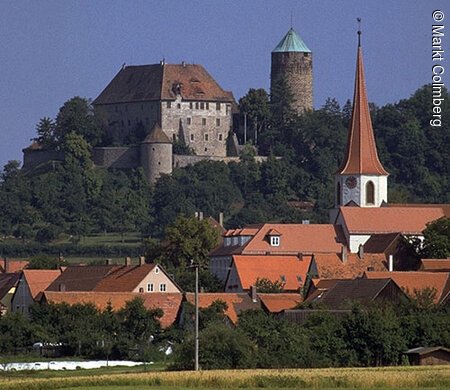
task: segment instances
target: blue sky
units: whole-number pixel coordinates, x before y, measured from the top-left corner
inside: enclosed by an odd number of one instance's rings
[[[68,99],[77,95],[94,99],[124,64],[157,64],[163,57],[169,63],[189,62],[203,64],[223,88],[233,92],[237,100],[251,88],[269,88],[270,53],[289,28],[292,13],[293,27],[313,52],[314,70],[314,106],[319,109],[327,97],[335,97],[342,104],[352,96],[357,38],[357,16],[362,18],[364,57],[369,100],[381,105],[409,97],[417,88],[431,81],[431,42],[432,10],[439,9],[448,14],[444,24],[450,19],[450,9],[445,9],[442,1],[398,0],[345,0],[286,1],[280,0],[231,0],[227,1],[213,0],[122,1],[114,0],[49,0],[45,1],[5,0],[0,3],[0,151],[0,166],[12,159],[21,159],[21,151],[35,134],[35,125],[42,116],[55,117],[60,106]],[[445,52],[450,56],[449,35]]]

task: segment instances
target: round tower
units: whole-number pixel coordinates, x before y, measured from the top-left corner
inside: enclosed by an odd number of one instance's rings
[[[172,162],[173,158],[172,153],[172,143],[167,135],[163,131],[159,125],[156,123],[152,130],[141,144],[140,147],[140,161],[145,173],[147,180],[152,186],[162,174],[168,174],[172,173]]]
[[[296,112],[300,114],[307,110],[312,110],[313,106],[313,85],[312,62],[312,52],[294,30],[291,28],[271,53],[271,90],[279,79],[284,78],[292,93],[293,97],[292,107]]]

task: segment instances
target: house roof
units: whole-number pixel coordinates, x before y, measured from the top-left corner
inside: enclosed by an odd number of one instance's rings
[[[259,301],[253,302],[249,294],[245,293],[199,293],[199,308],[206,308],[216,301],[224,301],[228,306],[225,314],[233,324],[237,323],[238,317],[241,311],[256,309],[260,309],[261,305]],[[193,305],[195,304],[195,293],[186,293],[186,300]]]
[[[310,286],[306,294],[305,302],[315,301],[316,299],[327,291],[335,286],[337,282],[338,282],[344,279],[312,279]]]
[[[339,227],[329,224],[264,224],[248,243],[242,250],[241,254],[263,254],[267,253],[276,254],[291,254],[321,252],[340,252],[342,244],[344,239]],[[276,247],[272,246],[267,238],[270,231],[275,231],[281,236],[280,241],[280,245]]]
[[[94,291],[129,292],[133,291],[146,276],[155,268],[156,264],[146,264],[133,266],[123,266],[112,270],[95,286]]]
[[[0,274],[0,300],[4,298],[7,293],[16,285],[19,279],[20,275],[19,273],[2,273],[4,274]]]
[[[47,289],[50,284],[61,275],[61,270],[32,270],[26,269],[22,271],[22,272],[31,294],[34,300],[41,292]]]
[[[450,272],[450,258],[446,258],[448,259],[422,259],[421,262],[420,269],[421,271],[432,272]]]
[[[284,310],[289,310],[294,308],[303,301],[302,296],[298,293],[291,294],[285,293],[275,293],[271,294],[267,293],[258,293],[257,295],[260,300],[262,305],[268,312],[275,313],[279,313]]]
[[[134,102],[169,100],[174,100],[179,93],[184,100],[201,101],[209,101],[235,103],[235,101],[231,92],[223,90],[205,69],[203,66],[195,64],[154,64],[150,65],[127,66],[120,70],[109,84],[93,102],[94,105]]]
[[[310,53],[311,51],[304,42],[294,30],[292,26],[282,39],[274,49],[272,52],[297,52]]]
[[[446,348],[442,346],[439,346],[435,347],[418,347],[410,349],[404,352],[406,354],[414,354],[423,355],[437,351],[444,351],[448,353],[450,353],[450,349]]]
[[[155,123],[152,129],[142,143],[172,143],[168,136],[167,136],[158,123]]]
[[[365,253],[362,259],[357,254],[349,253],[347,255],[347,260],[343,262],[340,255],[333,253],[329,253],[325,254],[315,253],[313,257],[312,269],[314,265],[316,269],[308,272],[317,271],[317,275],[312,276],[322,279],[351,279],[361,277],[367,270],[380,271],[387,271],[387,264],[385,254],[375,254]]]
[[[362,304],[368,304],[374,301],[379,295],[389,284],[394,283],[389,279],[354,279],[350,280],[342,280],[337,282],[334,287],[331,288],[323,294],[315,299],[314,302],[321,303],[327,306],[331,309],[340,309],[344,307],[346,303],[356,301]]]
[[[125,306],[126,302],[130,301],[137,297],[143,299],[145,308],[150,309],[161,308],[164,313],[160,319],[161,327],[166,328],[175,323],[182,300],[182,293],[157,293],[145,294],[126,292],[67,292],[45,291],[42,298],[47,302],[54,303],[66,303],[70,305],[81,303],[92,303],[100,310],[104,310],[110,303],[115,312]]]
[[[233,257],[233,266],[235,268],[243,289],[248,290],[255,285],[257,279],[265,278],[273,282],[284,282],[284,291],[297,291],[304,285],[311,260],[311,256],[304,256],[300,257],[294,256],[277,256],[273,255],[267,256],[249,256],[245,255],[243,256],[237,255]]]
[[[361,174],[370,175],[389,175],[382,165],[379,159],[370,115],[365,82],[362,49],[360,45],[358,49],[352,114],[350,124],[349,133],[345,157],[338,171],[341,175]]]
[[[371,208],[349,207],[340,207],[340,212],[343,218],[345,224],[350,234],[380,234],[391,233],[414,234],[421,234],[428,223],[441,218],[444,214],[442,207],[385,207]]]
[[[398,233],[389,233],[385,234],[375,234],[371,235],[369,239],[364,244],[364,253],[386,253],[391,247],[395,245],[396,242],[401,239],[401,235]]]
[[[22,271],[25,268],[29,265],[29,261],[25,260],[21,260],[8,258],[4,258],[0,260],[0,272],[13,273]]]
[[[418,271],[403,271],[405,272],[397,271],[392,272],[366,272],[364,276],[369,279],[390,278],[407,294],[413,297],[416,291],[421,291],[427,288],[432,288],[436,290],[436,294],[434,302],[438,303],[445,298],[445,292],[449,277],[449,273],[424,272]]]

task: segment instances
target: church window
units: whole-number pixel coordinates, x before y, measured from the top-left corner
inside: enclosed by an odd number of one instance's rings
[[[191,125],[191,119],[189,116],[187,119],[187,124],[190,125]]]
[[[220,110],[221,108],[221,104],[222,103],[218,102],[216,104],[216,110]]]
[[[171,108],[171,102],[169,101],[167,101],[167,108]]]
[[[372,181],[368,181],[366,185],[366,204],[371,204],[371,205],[375,204],[375,189],[374,185]]]
[[[204,140],[207,141],[209,140],[209,135],[208,134],[204,134]]]
[[[209,102],[206,102],[206,109],[209,110]]]
[[[223,140],[223,136],[222,133],[219,133],[218,136],[218,140],[221,141]]]
[[[200,109],[204,109],[205,107],[204,102],[201,102],[200,105]]]
[[[220,126],[220,118],[216,118],[216,126]]]
[[[194,141],[194,134],[191,134],[190,136],[190,140],[193,141]]]
[[[342,200],[341,199],[341,186],[339,182],[338,181],[336,188],[336,203],[337,205],[341,205]]]
[[[202,118],[202,124],[203,126],[206,125],[206,118]]]

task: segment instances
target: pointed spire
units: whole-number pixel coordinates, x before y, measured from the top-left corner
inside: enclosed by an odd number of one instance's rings
[[[154,125],[154,126],[150,132],[142,143],[171,143],[171,141],[164,131],[163,131],[160,126],[156,121]]]
[[[295,31],[292,27],[289,30],[272,52],[299,52],[310,53],[311,51],[304,42]]]
[[[346,154],[345,158],[338,172],[340,174],[356,174],[379,175],[388,175],[388,173],[384,168],[379,160],[372,125],[367,96],[365,82],[361,41],[361,31],[358,29],[358,47],[353,106],[352,114],[349,131]]]

